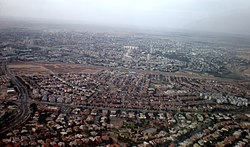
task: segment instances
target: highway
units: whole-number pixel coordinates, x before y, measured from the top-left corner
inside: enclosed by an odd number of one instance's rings
[[[29,116],[30,112],[28,105],[28,101],[29,97],[27,89],[14,75],[10,72],[7,66],[7,64],[6,62],[2,62],[2,70],[5,74],[8,77],[18,90],[19,96],[19,107],[18,114],[13,117],[13,118],[9,120],[4,122],[1,126],[0,130],[0,134],[2,134],[6,132],[11,130],[21,124],[25,122]]]

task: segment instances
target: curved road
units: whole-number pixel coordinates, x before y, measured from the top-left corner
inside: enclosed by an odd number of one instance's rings
[[[19,94],[19,110],[17,115],[11,119],[5,122],[4,123],[0,128],[0,134],[2,134],[6,132],[7,131],[9,131],[20,124],[21,124],[29,117],[30,111],[29,113],[29,108],[27,103],[28,97],[28,92],[25,86],[10,72],[7,66],[7,64],[8,63],[4,62],[2,64],[2,69],[6,76],[10,78],[11,82],[17,87]]]

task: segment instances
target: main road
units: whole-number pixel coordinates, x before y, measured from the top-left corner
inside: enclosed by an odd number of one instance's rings
[[[19,107],[18,114],[14,117],[11,119],[6,121],[1,125],[0,130],[0,134],[2,134],[6,132],[11,130],[17,126],[23,123],[29,116],[30,112],[27,101],[28,101],[29,97],[27,89],[20,80],[15,77],[9,70],[6,62],[2,62],[2,70],[5,74],[15,86],[18,90],[19,96]]]

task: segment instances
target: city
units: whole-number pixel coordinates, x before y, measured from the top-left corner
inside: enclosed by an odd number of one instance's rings
[[[228,145],[247,146],[250,141],[250,117],[249,110],[250,88],[248,68],[250,63],[249,58],[245,58],[250,54],[243,45],[238,47],[240,52],[231,49],[221,43],[200,42],[192,39],[188,40],[173,39],[170,35],[160,38],[156,35],[150,38],[146,33],[137,36],[136,33],[124,34],[78,32],[70,33],[55,31],[33,30],[29,31],[20,29],[15,31],[1,30],[1,59],[2,63],[1,74],[1,105],[2,109],[0,123],[5,127],[1,129],[1,146],[13,145],[18,146],[133,146],[155,146],[159,145],[180,146],[224,146]],[[43,38],[36,38],[36,34],[43,35]],[[15,35],[15,41],[11,36]]]
[[[250,147],[250,28],[250,1],[243,0],[115,0],[0,0],[0,147]]]

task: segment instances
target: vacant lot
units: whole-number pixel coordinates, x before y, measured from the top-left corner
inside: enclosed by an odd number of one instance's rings
[[[39,63],[23,62],[21,63],[11,63],[9,66],[10,69],[15,73],[23,75],[33,75],[42,74],[59,73],[95,73],[102,70],[102,68],[93,66],[80,65],[74,64],[61,64]]]
[[[53,72],[56,73],[94,73],[98,72],[103,69],[100,67],[90,66],[86,65],[72,64],[44,64],[43,66],[47,69],[48,69]]]

